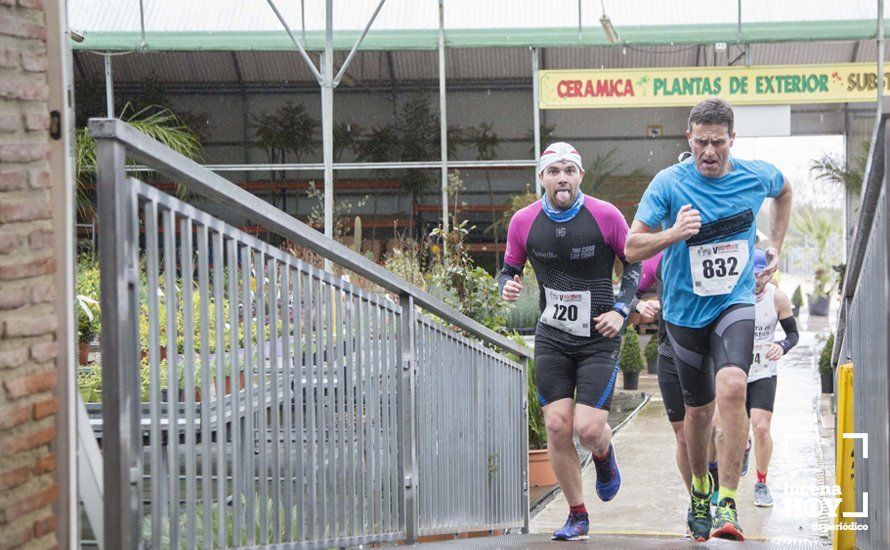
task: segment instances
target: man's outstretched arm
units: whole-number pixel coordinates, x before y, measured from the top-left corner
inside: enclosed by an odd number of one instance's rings
[[[768,265],[761,272],[759,276],[766,279],[775,272],[778,266],[778,258],[781,251],[784,239],[789,222],[792,207],[793,193],[791,182],[785,179],[781,192],[775,197],[770,211],[771,219],[770,244],[766,252]]]

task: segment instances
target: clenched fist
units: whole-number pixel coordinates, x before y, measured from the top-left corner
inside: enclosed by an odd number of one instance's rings
[[[502,293],[502,298],[508,302],[514,302],[518,300],[523,287],[519,275],[514,275],[513,280],[506,281]]]
[[[699,233],[701,226],[701,216],[698,210],[695,209],[689,204],[682,206],[678,213],[674,224],[671,229],[678,241],[684,241]]]

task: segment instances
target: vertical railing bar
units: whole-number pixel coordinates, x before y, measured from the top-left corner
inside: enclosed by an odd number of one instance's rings
[[[522,365],[522,370],[520,378],[520,408],[521,412],[520,419],[520,423],[521,427],[519,431],[520,443],[520,454],[519,458],[520,462],[520,482],[522,491],[520,498],[520,504],[523,517],[523,523],[522,532],[527,534],[529,530],[530,519],[529,502],[528,463],[528,415],[529,405],[527,402],[528,396],[527,387],[528,389],[529,358],[523,356],[520,360]]]
[[[346,314],[346,376],[347,390],[346,394],[348,398],[346,405],[347,414],[346,418],[347,426],[346,440],[349,444],[349,451],[347,455],[347,461],[346,484],[349,501],[347,508],[347,519],[346,532],[347,536],[360,536],[363,532],[356,528],[355,522],[358,512],[355,508],[355,497],[356,489],[355,484],[357,464],[355,458],[356,432],[355,428],[357,415],[356,407],[355,382],[356,345],[353,321],[355,314],[356,294],[349,291],[345,310]]]
[[[349,345],[349,335],[346,328],[348,312],[344,302],[350,294],[346,289],[336,291],[336,311],[338,336],[337,341],[337,369],[340,391],[338,396],[341,414],[338,424],[339,435],[338,454],[340,455],[341,473],[339,481],[340,485],[340,500],[338,508],[340,512],[339,524],[341,537],[348,537],[350,533],[347,525],[351,518],[347,515],[348,479],[348,469],[352,466],[348,459],[347,445],[351,444],[348,434],[347,365],[347,353]]]
[[[404,511],[406,542],[411,545],[417,540],[419,532],[418,489],[420,480],[417,459],[417,440],[416,429],[417,401],[415,396],[417,385],[417,356],[415,310],[413,296],[403,294],[400,298],[400,325],[393,328],[398,330],[400,346],[397,351],[400,355],[395,362],[397,370],[399,387],[398,416],[398,471],[400,476],[398,494],[400,506]]]
[[[183,373],[186,421],[185,432],[186,498],[186,526],[187,547],[197,548],[195,531],[197,490],[196,489],[196,451],[194,381],[194,366],[195,358],[194,341],[193,296],[194,274],[192,259],[193,251],[192,220],[184,217],[181,221],[181,240],[182,292],[184,356]]]
[[[404,465],[401,446],[403,427],[402,423],[405,419],[401,415],[401,376],[399,354],[401,350],[399,346],[399,328],[400,317],[395,311],[387,310],[390,329],[389,348],[390,396],[391,407],[390,414],[390,449],[391,465],[390,469],[391,501],[391,515],[390,532],[396,532],[401,530],[401,512],[404,507],[403,496],[403,483],[402,469]],[[417,459],[415,450],[415,456],[413,464],[416,472]],[[415,511],[417,506],[417,498],[415,490],[414,501]],[[416,423],[416,410],[411,424]],[[414,444],[416,449],[416,430],[415,428]],[[416,359],[412,364],[412,368],[416,368]],[[417,483],[416,476],[413,482]]]
[[[431,528],[434,524],[433,497],[435,490],[436,472],[434,468],[436,437],[435,412],[438,407],[433,398],[434,379],[431,369],[431,358],[434,352],[430,329],[419,322],[417,326],[423,337],[422,343],[418,343],[416,349],[423,354],[421,361],[417,363],[416,372],[416,385],[419,389],[418,407],[425,410],[425,414],[418,413],[425,421],[425,432],[422,436],[423,444],[418,445],[417,449],[425,454],[424,464],[425,474],[421,472],[418,488],[419,493],[423,498],[423,510],[425,510],[425,521],[419,522],[418,533],[421,527]]]
[[[280,436],[280,397],[279,393],[281,372],[278,349],[279,341],[278,322],[279,292],[278,261],[273,258],[269,258],[269,287],[268,294],[270,358],[268,371],[271,376],[271,406],[268,413],[271,418],[271,429],[267,431],[271,442],[272,498],[272,522],[273,536],[270,542],[281,543],[281,527],[280,523],[281,509],[281,482],[280,451],[281,447]]]
[[[268,352],[268,338],[266,318],[266,299],[265,295],[266,273],[266,255],[261,251],[255,250],[256,312],[258,331],[258,355],[257,366],[258,384],[257,413],[259,441],[259,465],[260,471],[258,479],[259,489],[260,543],[269,545],[269,527],[268,506],[269,498],[268,483],[269,479],[268,462],[268,443],[267,408],[269,396],[267,395],[266,378],[269,371]]]
[[[199,225],[198,242],[200,344],[201,382],[200,389],[202,396],[200,408],[201,442],[201,496],[203,507],[203,548],[211,548],[213,537],[211,524],[212,506],[212,472],[211,447],[212,431],[210,423],[210,362],[209,319],[210,309],[209,282],[208,231],[207,225]],[[195,397],[196,402],[198,394],[196,390]]]
[[[281,264],[281,282],[282,290],[280,295],[282,331],[281,329],[283,382],[283,394],[285,402],[282,408],[283,412],[283,426],[281,430],[284,449],[284,463],[282,469],[285,517],[284,536],[287,542],[293,542],[293,493],[294,489],[293,482],[294,478],[292,469],[293,441],[294,428],[292,418],[293,405],[296,399],[293,380],[293,368],[294,364],[291,345],[291,316],[296,308],[296,304],[290,305],[293,298],[290,279],[291,269],[287,264]]]
[[[474,432],[482,445],[488,445],[489,441],[488,434],[488,430],[490,423],[496,421],[496,418],[490,417],[483,397],[485,389],[484,385],[479,383],[479,378],[480,374],[484,375],[484,371],[481,373],[477,371],[472,377],[472,384],[469,390],[473,397],[473,406],[475,410],[475,418],[479,419],[476,424]],[[486,503],[484,497],[474,496],[472,509],[474,517],[479,518],[485,522],[486,517]],[[478,481],[483,481],[480,477],[480,461],[478,458],[474,463],[474,469]],[[486,484],[478,486],[488,488],[486,479]],[[484,422],[480,421],[485,418]],[[486,490],[483,494],[487,494]]]
[[[304,425],[303,410],[305,403],[305,385],[303,381],[305,369],[303,347],[305,340],[303,336],[304,325],[301,321],[305,310],[303,298],[303,272],[299,269],[295,271],[293,298],[294,302],[293,311],[293,351],[294,371],[294,419],[296,435],[295,444],[295,454],[293,479],[296,493],[296,540],[303,540],[305,535],[304,520],[304,510],[305,478],[303,468],[303,456],[305,449],[303,442]]]
[[[390,506],[391,496],[389,492],[390,461],[389,456],[390,435],[389,428],[389,399],[390,395],[389,378],[392,372],[389,366],[389,357],[387,357],[387,340],[389,334],[386,311],[378,308],[377,312],[379,316],[380,328],[380,444],[380,503],[380,526],[381,532],[386,533],[390,532]]]
[[[166,343],[168,358],[167,405],[168,415],[167,444],[168,467],[167,476],[169,505],[168,510],[171,548],[179,548],[179,481],[178,446],[179,437],[178,408],[178,376],[177,372],[178,360],[178,341],[177,308],[178,300],[176,284],[176,237],[174,215],[169,209],[164,209],[162,215],[164,250],[164,260],[166,323]]]
[[[434,414],[435,438],[432,442],[436,450],[434,461],[435,499],[434,497],[433,520],[430,527],[438,528],[443,525],[445,500],[444,485],[445,471],[443,461],[443,446],[446,440],[446,435],[444,431],[444,404],[435,401]],[[431,363],[428,369],[430,376],[430,383],[437,388],[444,388],[444,374],[447,358],[444,354],[441,344],[441,335],[436,329],[431,329],[430,339],[431,343],[431,348],[435,350],[434,354],[439,360],[435,365]]]
[[[242,285],[244,305],[243,309],[245,333],[245,373],[245,428],[242,438],[244,442],[243,450],[244,454],[246,505],[245,528],[248,546],[256,544],[256,464],[255,455],[256,433],[254,423],[254,395],[256,390],[254,351],[260,346],[261,328],[257,321],[256,295],[252,287],[253,249],[245,245],[241,250],[242,266]]]
[[[317,479],[317,452],[316,439],[318,435],[316,416],[317,405],[316,404],[318,388],[316,343],[317,335],[315,310],[318,306],[314,290],[315,284],[313,275],[308,274],[306,284],[307,299],[306,310],[306,320],[307,336],[305,347],[306,367],[304,371],[307,382],[307,402],[305,406],[307,414],[307,422],[306,431],[308,446],[308,454],[309,470],[304,474],[309,486],[309,502],[307,508],[307,540],[313,540],[318,536],[317,525],[318,517],[317,510],[318,502]]]
[[[336,373],[334,365],[336,354],[334,347],[333,337],[335,326],[333,315],[334,286],[330,284],[325,284],[324,289],[325,316],[326,348],[324,363],[326,373],[324,405],[327,409],[325,428],[325,446],[326,458],[324,472],[325,483],[324,488],[326,492],[324,501],[325,509],[329,523],[328,527],[325,531],[325,537],[334,538],[337,532],[337,519],[336,502],[337,498],[336,435],[335,377]],[[327,491],[330,487],[330,499]]]
[[[241,497],[243,488],[242,481],[243,474],[240,457],[241,437],[241,367],[238,355],[241,349],[241,345],[245,345],[250,333],[249,327],[239,323],[239,304],[244,305],[240,297],[237,280],[238,260],[236,253],[236,242],[232,239],[227,239],[226,243],[229,307],[229,319],[231,340],[229,353],[232,380],[231,407],[232,411],[231,428],[231,459],[233,544],[240,545],[242,540],[241,535]],[[239,336],[239,328],[245,333],[244,344]]]
[[[143,216],[145,227],[146,251],[146,291],[147,311],[149,322],[148,346],[149,364],[150,436],[151,500],[151,543],[155,544],[160,540],[161,532],[161,487],[164,482],[160,474],[160,452],[162,447],[160,421],[160,403],[159,312],[158,295],[159,291],[158,258],[158,243],[157,202],[149,201],[144,204]]]
[[[226,322],[224,308],[223,278],[225,265],[222,234],[218,231],[214,231],[211,243],[211,255],[213,259],[213,292],[215,307],[214,321],[216,340],[215,348],[216,368],[216,397],[214,401],[216,414],[216,436],[217,440],[216,473],[217,535],[218,546],[224,548],[226,544],[227,494],[226,489],[227,460],[226,441],[226,405],[224,380],[225,374],[226,337],[225,332]],[[230,343],[229,349],[236,347]],[[205,534],[205,538],[210,538],[209,534]],[[234,343],[237,344],[237,336]]]
[[[343,340],[342,335],[342,308],[340,304],[341,292],[337,286],[331,286],[330,291],[333,315],[332,321],[328,325],[332,347],[329,353],[331,380],[332,411],[333,421],[330,426],[333,436],[331,469],[332,473],[333,528],[331,532],[331,538],[337,538],[343,536],[342,530],[345,523],[345,480],[344,441],[343,436],[346,430],[342,425],[344,415],[341,409],[341,401],[343,397],[342,387],[344,380],[342,369],[341,344]]]
[[[126,152],[123,144],[110,139],[99,139],[97,146],[97,193],[100,223],[112,238],[100,238],[99,243],[101,321],[105,329],[101,342],[103,359],[120,368],[102,370],[104,397],[102,407],[105,435],[103,442],[103,474],[105,497],[103,524],[103,539],[106,547],[140,545],[141,531],[141,495],[135,494],[139,487],[132,485],[133,467],[141,468],[141,440],[135,393],[138,387],[139,352],[134,343],[138,341],[138,262],[134,255],[138,233],[134,232],[136,221],[136,196],[125,175]]]
[[[356,330],[358,342],[357,349],[357,367],[358,379],[356,387],[357,412],[358,418],[356,423],[357,439],[357,461],[359,481],[358,519],[357,531],[365,534],[369,531],[365,525],[366,515],[366,504],[370,494],[367,488],[365,474],[366,468],[365,428],[367,424],[367,411],[365,398],[366,392],[366,375],[367,363],[366,359],[367,335],[365,317],[367,310],[367,302],[363,297],[359,296],[357,301],[358,305],[358,310],[356,318]]]
[[[381,337],[379,323],[379,307],[371,309],[371,332],[373,340],[372,347],[372,366],[373,372],[371,397],[373,414],[372,419],[373,441],[373,473],[372,480],[374,484],[376,495],[372,502],[373,506],[372,513],[374,520],[374,532],[383,532],[382,513],[382,495],[381,437],[381,427],[380,422],[382,411],[381,412],[380,377],[381,373],[380,344]]]
[[[317,439],[316,455],[316,471],[312,474],[318,477],[316,500],[314,504],[316,512],[316,537],[322,539],[327,538],[326,521],[326,503],[325,472],[326,464],[325,441],[325,421],[324,408],[325,404],[324,337],[323,331],[324,323],[323,318],[325,298],[325,287],[321,278],[316,278],[315,339],[314,362],[315,380],[317,389],[315,418],[316,422],[315,435]]]

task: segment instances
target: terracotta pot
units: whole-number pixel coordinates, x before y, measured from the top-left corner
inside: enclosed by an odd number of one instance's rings
[[[533,487],[538,487],[551,486],[557,484],[557,479],[549,461],[546,448],[541,450],[529,450],[529,484]]]
[[[78,361],[79,365],[88,365],[88,358],[90,347],[89,343],[85,342],[80,342],[78,345]]]
[[[226,374],[225,381],[225,393],[229,396],[232,392],[231,376]],[[239,372],[239,382],[238,386],[239,390],[244,389],[245,385],[245,376],[244,372]]]
[[[639,373],[637,372],[631,373],[622,371],[623,379],[623,389],[628,390],[637,390],[639,385]]]
[[[194,387],[194,398],[195,396],[194,402],[198,403],[202,401],[202,391],[200,387]],[[179,402],[185,402],[186,398],[185,389],[179,389]]]

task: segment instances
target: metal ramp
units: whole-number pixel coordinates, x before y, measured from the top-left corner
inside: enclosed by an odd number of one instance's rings
[[[693,548],[697,550],[741,548],[737,542],[716,539],[703,543],[697,543],[688,539],[658,535],[646,535],[592,534],[589,541],[569,543],[569,548],[577,548],[583,546],[613,550],[661,549],[666,550]],[[522,535],[518,534],[494,537],[450,540],[416,545],[424,550],[450,549],[460,547],[479,549],[553,549],[555,543],[550,540],[548,535]],[[744,544],[744,549],[781,549],[796,550],[823,549],[829,547],[818,542],[788,538],[766,540],[756,540],[748,539]]]

